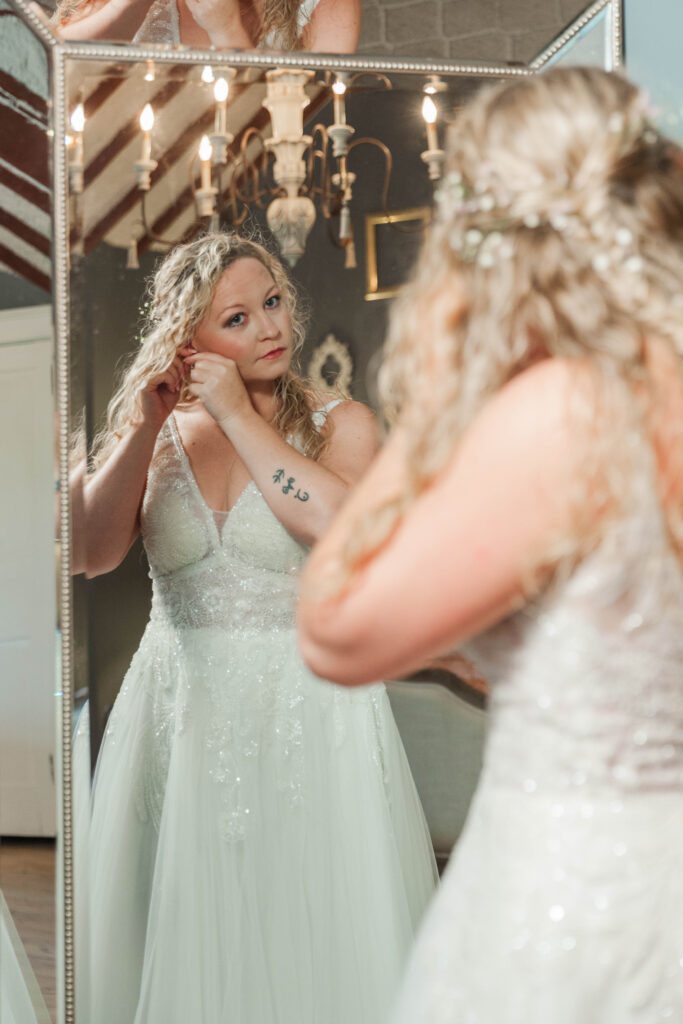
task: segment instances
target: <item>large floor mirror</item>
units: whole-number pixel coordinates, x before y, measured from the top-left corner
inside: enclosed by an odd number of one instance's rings
[[[342,26],[326,20],[327,1],[286,5],[294,14],[267,29],[243,20],[232,37],[187,18],[191,6],[156,0],[148,12],[133,4],[129,19],[98,23],[73,4],[52,15],[20,0],[12,0],[0,25],[10,25],[34,75],[14,106],[34,127],[39,121],[28,94],[46,93],[40,132],[48,125],[52,163],[49,189],[23,192],[14,220],[31,201],[53,227],[12,247],[0,236],[0,264],[19,274],[36,248],[44,262],[30,272],[51,275],[53,311],[0,314],[12,344],[0,345],[8,392],[6,436],[25,431],[36,440],[31,458],[9,459],[5,477],[27,501],[9,512],[20,526],[0,551],[2,590],[11,593],[19,570],[35,581],[27,602],[10,602],[17,621],[5,619],[0,645],[12,748],[0,743],[0,835],[0,890],[17,885],[18,898],[0,899],[0,1020],[98,1024],[102,1011],[90,1003],[88,967],[88,849],[89,787],[114,704],[151,612],[150,569],[139,538],[115,570],[90,577],[71,571],[82,557],[82,472],[92,453],[117,381],[149,327],[150,283],[170,249],[209,231],[235,231],[263,244],[285,263],[308,312],[300,368],[326,391],[337,389],[378,410],[377,380],[390,300],[401,289],[429,222],[442,170],[445,133],[463,103],[489,81],[538,73],[557,61],[615,67],[622,61],[622,5],[616,0],[563,3],[560,24],[516,28],[510,13],[495,27],[457,25],[456,4],[347,3]],[[418,679],[389,681],[388,695],[424,810],[437,862],[444,864],[462,827],[479,771],[486,720],[484,691],[453,674],[428,666]],[[53,916],[35,905],[21,907],[21,881],[37,857],[42,879],[56,870],[57,892],[47,897]],[[44,685],[20,707],[11,705],[18,680],[41,678]],[[58,946],[42,975],[37,965],[54,928]],[[9,818],[38,806],[39,825]],[[489,48],[507,33],[501,59],[491,60]],[[16,770],[16,750],[23,744],[30,769]],[[0,188],[11,192],[10,174],[0,160]],[[31,913],[45,928],[37,937],[30,932]],[[27,770],[35,782],[36,796],[25,789]],[[24,73],[14,64],[0,82]],[[29,665],[16,637],[37,661]],[[33,846],[10,838],[36,836]],[[30,343],[30,360],[18,355]],[[13,231],[11,215],[0,226]]]

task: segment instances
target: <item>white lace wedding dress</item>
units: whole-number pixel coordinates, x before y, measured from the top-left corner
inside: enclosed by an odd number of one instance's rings
[[[564,583],[555,585],[543,598],[465,646],[465,651],[491,683],[490,721],[484,768],[465,829],[419,937],[393,1021],[408,1024],[677,1024],[683,1020],[683,585],[681,569],[669,545],[650,470],[646,467],[633,492],[631,511]]]
[[[279,523],[252,480],[227,516],[215,516],[201,497],[172,415],[161,430],[150,469],[142,513],[142,532],[154,582],[151,618],[109,719],[95,777],[89,850],[90,1010],[78,1024],[377,1024],[389,1013],[419,918],[435,885],[434,860],[424,818],[382,683],[349,691],[313,677],[298,655],[294,622],[297,573],[308,552]]]

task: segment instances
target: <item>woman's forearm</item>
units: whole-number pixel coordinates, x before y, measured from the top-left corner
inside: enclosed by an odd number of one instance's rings
[[[142,24],[150,5],[151,0],[106,0],[106,2],[92,5],[83,12],[79,9],[58,25],[58,31],[61,38],[70,41],[102,39],[131,40]]]
[[[232,418],[221,421],[221,426],[246,465],[272,511],[289,532],[304,544],[310,546],[322,535],[346,497],[349,484],[328,468],[302,454],[279,435],[253,408]]]
[[[84,554],[84,564],[74,567],[74,571],[85,571],[89,577],[113,570],[122,561],[139,531],[139,512],[146,485],[147,475],[159,428],[146,422],[132,427],[121,440],[105,463],[96,472],[85,477],[82,482],[83,491],[81,521],[74,517],[73,530],[83,531],[77,546]]]

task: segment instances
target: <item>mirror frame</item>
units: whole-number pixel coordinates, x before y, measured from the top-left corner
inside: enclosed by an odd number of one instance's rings
[[[538,73],[569,42],[603,12],[607,12],[612,69],[622,66],[624,54],[623,0],[596,0],[528,65],[501,64],[328,55],[317,53],[296,54],[265,51],[218,51],[210,49],[181,49],[160,45],[135,46],[129,43],[107,45],[62,42],[49,30],[45,18],[37,15],[26,0],[9,0],[13,8],[44,45],[48,53],[51,107],[52,249],[56,401],[59,426],[59,469],[60,491],[59,515],[62,551],[59,591],[61,606],[61,680],[57,682],[58,735],[57,762],[61,772],[57,811],[58,848],[57,905],[61,912],[61,927],[57,927],[58,1024],[86,1024],[75,1020],[72,790],[72,740],[74,707],[72,561],[69,465],[70,386],[69,204],[67,154],[62,142],[68,130],[66,79],[68,63],[80,61],[131,64],[152,60],[158,64],[211,65],[216,68],[262,66],[355,72],[370,71],[407,74],[492,79],[523,77]]]

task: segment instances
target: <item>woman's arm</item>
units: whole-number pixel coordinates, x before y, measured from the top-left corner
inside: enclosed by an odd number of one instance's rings
[[[57,30],[60,38],[70,41],[76,41],[96,39],[119,40],[131,40],[141,25],[151,4],[151,0],[93,0],[93,3],[86,3],[63,21],[59,23]]]
[[[192,367],[189,391],[198,397],[232,443],[273,512],[289,532],[304,544],[311,545],[324,533],[346,496],[349,486],[357,481],[370,463],[378,448],[377,427],[372,412],[360,403],[344,402],[329,413],[325,429],[331,432],[327,449],[318,461],[304,456],[285,440],[255,410],[234,362],[218,354],[203,352],[185,358]]]
[[[142,414],[140,422],[131,425],[102,466],[93,473],[86,475],[84,462],[76,468],[70,487],[72,493],[73,573],[85,572],[88,578],[111,571],[121,563],[139,533],[139,516],[150,464],[159,430],[177,402],[181,383],[185,373],[182,359],[177,357],[167,371],[151,379],[142,393]]]
[[[319,0],[302,35],[303,50],[329,53],[354,53],[360,36],[362,16],[361,0]]]
[[[328,449],[318,461],[304,456],[285,440],[252,409],[220,421],[221,427],[232,442],[274,514],[291,534],[309,547],[321,537],[346,498],[349,487],[359,479],[370,463],[378,448],[377,426],[371,411],[360,403],[348,401],[330,411],[326,427],[332,431]]]
[[[320,676],[350,684],[403,675],[444,654],[509,614],[524,601],[529,565],[560,536],[568,536],[572,528],[572,505],[582,452],[566,418],[567,399],[576,381],[576,368],[558,360],[547,360],[517,377],[490,400],[466,432],[448,466],[412,506],[390,538],[339,596],[320,600],[319,595],[337,571],[348,536],[383,501],[398,493],[403,485],[405,437],[397,430],[322,542],[314,550],[304,570],[299,615],[300,643],[304,659]]]

